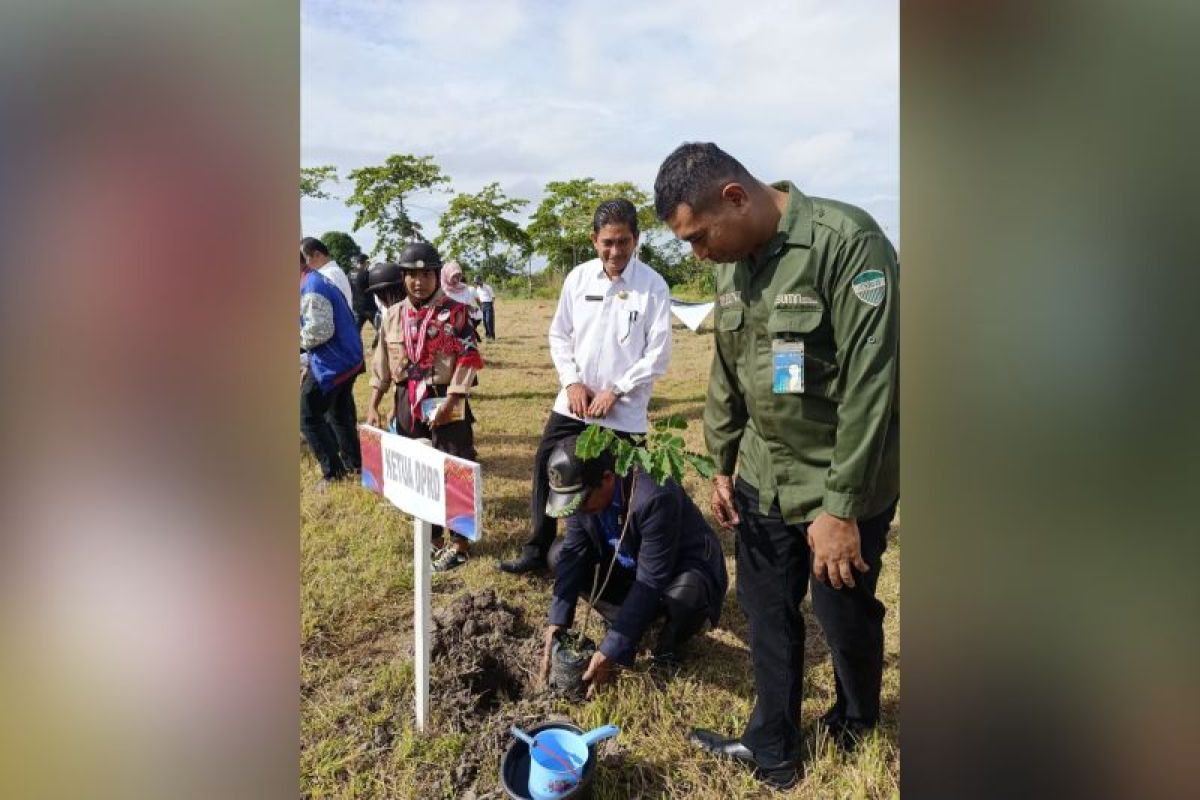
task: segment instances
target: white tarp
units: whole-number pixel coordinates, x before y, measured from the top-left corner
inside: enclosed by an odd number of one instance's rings
[[[671,310],[678,319],[693,332],[697,331],[714,307],[715,302],[693,303],[681,301],[671,298]]]

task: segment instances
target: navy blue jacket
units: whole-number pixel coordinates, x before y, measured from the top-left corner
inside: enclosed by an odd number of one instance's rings
[[[670,478],[661,487],[646,475],[636,474],[636,488],[631,488],[633,478],[623,479],[624,497],[632,499],[632,507],[626,504],[629,526],[620,550],[636,558],[636,578],[620,608],[619,614],[599,648],[608,658],[625,665],[632,663],[642,636],[663,608],[663,593],[676,576],[690,569],[707,577],[713,604],[710,620],[716,626],[729,581],[719,540],[685,491]],[[567,518],[566,532],[558,560],[549,619],[551,625],[571,626],[578,596],[589,591],[597,557],[601,560],[600,582],[604,579],[614,549],[607,542],[598,514],[578,514]]]

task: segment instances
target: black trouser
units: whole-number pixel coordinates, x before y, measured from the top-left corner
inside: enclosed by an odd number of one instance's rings
[[[478,461],[473,435],[473,413],[468,399],[464,398],[464,419],[431,428],[422,420],[414,420],[408,402],[406,385],[401,384],[394,393],[395,407],[394,418],[397,434],[412,439],[429,439],[435,449],[453,456],[472,461]],[[429,397],[446,397],[446,386],[432,386]],[[434,525],[432,529],[432,537],[435,541],[444,539],[444,526]],[[466,538],[454,533],[452,538],[461,543],[467,542]]]
[[[699,570],[685,570],[674,577],[663,593],[663,606],[659,613],[666,616],[655,651],[659,654],[677,654],[679,646],[698,633],[713,615],[712,605],[716,600],[711,582]],[[595,582],[587,582],[579,597],[589,601],[598,586],[604,586],[604,591],[597,597],[594,608],[610,625],[615,623],[621,607],[636,579],[636,573],[618,563],[612,565],[612,573],[606,586],[604,582],[612,556],[611,550],[598,558],[593,548],[588,548],[584,572],[595,576]],[[551,570],[555,573],[563,544],[560,540],[551,546],[547,558]],[[599,573],[595,571],[599,563]]]
[[[371,345],[372,349],[376,344],[378,339],[380,323],[379,315],[377,310],[372,309],[368,311],[359,311],[355,312],[355,317],[357,328],[360,334],[366,322],[371,322],[374,330],[374,334]]]
[[[358,374],[348,378],[327,393],[323,391],[309,370],[301,384],[300,397],[300,418],[301,430],[320,465],[324,479],[337,479],[345,476],[347,470],[361,470],[361,455],[357,429],[357,415],[353,395],[353,386]]]
[[[555,446],[564,439],[581,434],[588,427],[586,422],[551,411],[546,423],[543,434],[535,455],[532,484],[531,519],[531,535],[523,547],[523,553],[541,558],[545,557],[557,534],[557,520],[545,514],[549,491],[547,464],[550,455]],[[618,436],[627,439],[635,434],[615,431]]]
[[[739,479],[735,487],[735,504],[740,517],[736,543],[737,598],[750,623],[750,650],[756,688],[756,703],[741,740],[764,766],[799,762],[801,746],[800,719],[806,627],[799,607],[810,581],[811,558],[807,540],[807,524],[785,524],[777,499],[766,516],[759,513],[759,494],[753,486]],[[883,622],[885,607],[874,597],[888,530],[896,505],[874,517],[858,521],[863,559],[871,569],[865,574],[855,572],[855,587],[838,590],[812,580],[813,611],[826,636],[832,654],[836,688],[835,714],[846,721],[870,728],[878,721],[883,662]]]
[[[480,305],[483,317],[483,321],[487,338],[491,339],[495,339],[495,327],[494,302],[481,302]]]

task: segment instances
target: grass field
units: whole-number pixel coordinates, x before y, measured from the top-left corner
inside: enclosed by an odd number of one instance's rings
[[[306,453],[300,460],[302,523],[302,716],[301,785],[304,798],[496,798],[496,733],[439,733],[440,710],[434,705],[431,734],[419,737],[412,729],[412,536],[409,522],[396,510],[356,485],[338,485],[323,494],[313,491],[320,472]],[[898,526],[891,536],[878,592],[888,607],[882,725],[851,757],[839,754],[827,741],[813,741],[813,721],[832,703],[833,681],[827,650],[805,600],[809,634],[803,716],[809,751],[804,783],[788,793],[768,793],[742,769],[698,754],[684,740],[688,725],[707,726],[733,734],[741,730],[752,708],[753,688],[747,649],[747,623],[735,600],[732,535],[720,531],[732,582],[720,627],[696,642],[684,668],[669,677],[648,671],[643,659],[596,699],[575,705],[555,700],[554,711],[585,728],[611,721],[622,727],[597,778],[593,796],[606,800],[633,798],[684,798],[700,800],[769,796],[796,798],[888,798],[898,796],[899,608],[900,543]],[[497,304],[499,340],[485,344],[486,367],[473,400],[476,438],[485,484],[483,536],[465,567],[434,578],[434,611],[461,595],[489,588],[522,611],[539,639],[552,588],[548,579],[510,576],[497,570],[496,559],[511,556],[527,533],[532,456],[558,387],[545,336],[554,305],[552,300],[501,300]],[[676,324],[670,371],[655,387],[650,417],[679,412],[690,421],[685,437],[691,449],[703,452],[701,421],[712,342],[707,326],[697,335]],[[469,789],[452,777],[467,751],[487,750]],[[685,483],[694,500],[707,513],[707,488],[693,473]],[[355,385],[360,418],[365,416],[368,385],[364,377]],[[440,679],[436,660],[432,679]]]

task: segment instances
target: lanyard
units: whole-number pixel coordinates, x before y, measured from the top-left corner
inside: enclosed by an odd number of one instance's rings
[[[425,308],[425,317],[414,337],[413,326],[406,321],[404,328],[404,335],[406,352],[411,364],[417,365],[424,350],[427,334],[428,326],[435,316],[436,308],[434,304],[430,303]],[[420,310],[414,309],[414,316],[419,316]]]

